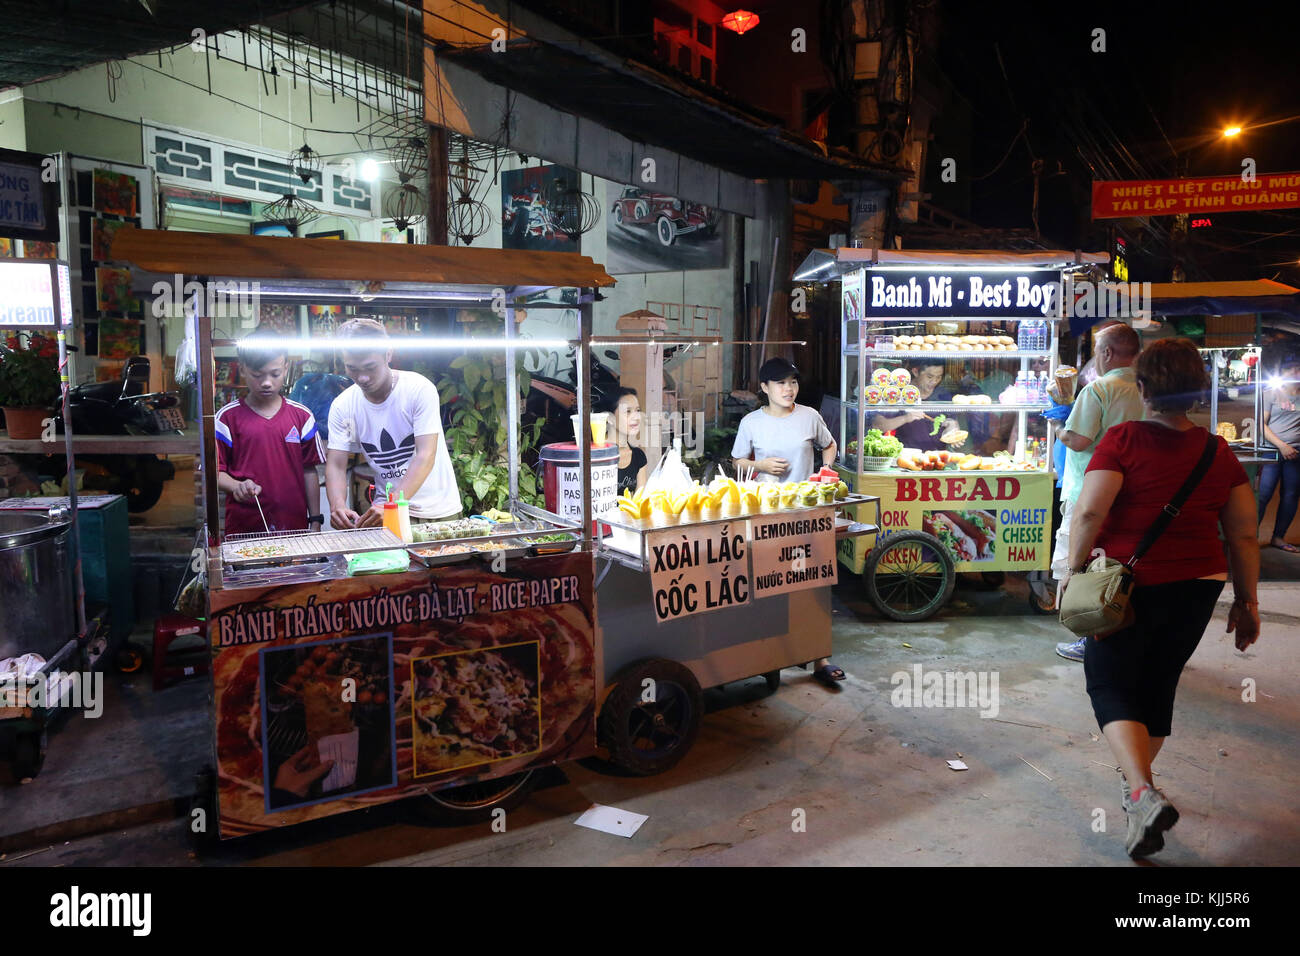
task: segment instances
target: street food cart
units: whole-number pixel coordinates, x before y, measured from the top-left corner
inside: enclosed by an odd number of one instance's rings
[[[1193,420],[1222,435],[1254,480],[1261,464],[1277,460],[1277,450],[1264,436],[1261,417],[1267,402],[1267,390],[1272,387],[1263,351],[1264,313],[1275,315],[1293,331],[1300,331],[1300,289],[1270,280],[1249,280],[1151,284],[1151,316],[1175,321],[1180,317],[1202,317],[1221,320],[1215,329],[1207,327],[1201,352],[1206,360],[1211,382],[1207,404],[1191,412]],[[1151,341],[1151,329],[1138,329],[1144,341]]]
[[[840,544],[839,559],[863,579],[868,598],[880,613],[897,621],[922,621],[937,612],[951,596],[957,572],[1047,571],[1052,551],[1053,475],[1050,433],[1040,413],[1051,405],[1044,391],[1057,373],[1058,332],[1066,278],[1107,261],[1106,255],[1058,251],[1016,252],[964,252],[843,248],[813,251],[797,271],[795,281],[839,282],[841,297],[841,472],[852,491],[880,499],[880,534],[847,539]],[[918,450],[887,443],[872,421],[879,416],[896,418],[910,411],[933,423],[933,436],[954,439],[946,450]],[[923,400],[908,368],[939,366],[955,387],[940,400]]]
[[[207,630],[212,651],[214,772],[210,784],[221,837],[233,837],[410,797],[444,817],[468,821],[521,801],[540,767],[591,756],[602,743],[617,762],[637,773],[656,773],[679,760],[694,739],[702,713],[700,688],[814,659],[830,652],[829,588],[834,578],[835,497],[818,488],[818,507],[791,507],[769,528],[741,505],[698,529],[652,527],[654,520],[619,522],[593,494],[594,436],[581,429],[576,482],[552,511],[528,502],[520,492],[518,353],[526,347],[576,350],[578,420],[589,414],[592,306],[613,279],[588,258],[570,254],[125,230],[115,237],[114,256],[133,265],[135,287],[149,289],[159,277],[197,278],[209,297],[253,279],[261,304],[338,304],[358,315],[439,308],[493,310],[502,326],[500,338],[393,336],[392,347],[413,349],[496,350],[504,355],[511,521],[484,529],[472,518],[447,524],[437,541],[402,542],[381,528],[223,538],[219,535],[212,349],[221,344],[201,294],[186,302],[197,327],[206,518]],[[549,307],[539,294],[550,288],[578,289],[579,338],[549,342],[516,338],[516,309]],[[410,556],[397,573],[349,575],[349,556],[399,551]],[[304,786],[300,776],[332,759],[328,775]],[[777,573],[782,562],[800,566],[797,583]],[[289,336],[294,348],[334,347]],[[748,583],[761,570],[770,598]],[[806,547],[793,562],[779,547]]]

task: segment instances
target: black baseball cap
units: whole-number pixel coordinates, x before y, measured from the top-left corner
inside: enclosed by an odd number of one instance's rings
[[[759,383],[765,383],[771,381],[781,381],[790,377],[798,377],[798,369],[792,362],[787,359],[779,357],[774,357],[764,362],[759,371]]]

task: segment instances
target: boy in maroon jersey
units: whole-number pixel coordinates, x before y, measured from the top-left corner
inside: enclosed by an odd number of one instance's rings
[[[241,381],[249,387],[245,397],[220,409],[215,420],[218,460],[218,488],[226,494],[225,535],[263,531],[320,530],[318,465],[325,461],[315,418],[307,407],[280,396],[288,364],[288,350],[274,342],[275,333],[255,331],[239,343]]]

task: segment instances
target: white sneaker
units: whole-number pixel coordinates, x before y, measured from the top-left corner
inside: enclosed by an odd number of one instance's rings
[[[1142,789],[1136,801],[1129,800],[1125,805],[1128,824],[1126,839],[1126,851],[1136,860],[1150,855],[1164,848],[1163,833],[1173,827],[1179,819],[1179,812],[1153,785]]]

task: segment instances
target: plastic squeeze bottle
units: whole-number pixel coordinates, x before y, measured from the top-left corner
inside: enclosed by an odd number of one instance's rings
[[[406,499],[404,491],[400,491],[398,496],[397,507],[399,529],[398,535],[405,544],[413,543],[413,536],[409,511],[409,503]]]
[[[401,538],[401,530],[398,506],[391,492],[388,495],[383,508],[383,527],[390,531],[396,537]]]

